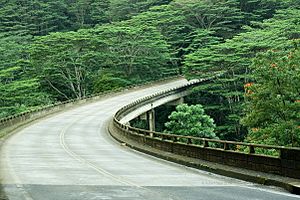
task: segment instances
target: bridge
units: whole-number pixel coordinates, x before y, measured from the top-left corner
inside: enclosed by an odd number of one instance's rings
[[[225,199],[279,199],[299,199],[299,197],[277,188],[273,188],[250,182],[214,174],[210,172],[196,169],[205,167],[203,163],[213,172],[222,172],[230,174],[245,174],[243,170],[234,173],[225,167],[221,170],[217,170],[223,161],[215,162],[215,166],[209,166],[210,159],[203,160],[201,167],[196,163],[201,159],[191,156],[198,154],[198,149],[231,153],[229,141],[211,141],[203,140],[203,146],[197,146],[194,142],[197,138],[185,138],[186,144],[180,142],[179,136],[158,133],[153,130],[146,131],[130,127],[128,123],[133,118],[146,112],[150,115],[155,107],[166,102],[177,100],[186,95],[186,91],[190,86],[185,79],[180,79],[145,87],[131,89],[118,93],[92,97],[88,99],[49,106],[38,111],[26,113],[1,121],[0,133],[6,135],[1,148],[1,161],[0,165],[2,189],[7,199],[45,200],[108,199],[150,199],[212,199]],[[294,149],[278,148],[282,155],[278,159],[289,158],[285,160],[294,165],[292,158],[300,154]],[[225,148],[216,150],[208,146],[209,142],[223,142]],[[298,184],[300,178],[277,176],[289,181],[291,187]],[[250,145],[251,154],[255,154],[256,145]],[[188,159],[182,154],[191,153]],[[263,172],[256,172],[260,175],[266,174]],[[261,180],[258,175],[255,180]],[[184,153],[180,154],[180,148]],[[289,170],[281,170],[282,173]]]

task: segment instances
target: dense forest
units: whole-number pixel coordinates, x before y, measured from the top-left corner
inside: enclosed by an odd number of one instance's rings
[[[294,0],[84,0],[2,0],[0,10],[0,118],[19,113],[45,105],[70,99],[78,99],[89,95],[175,75],[181,74],[190,79],[207,77],[222,74],[213,80],[193,89],[192,95],[186,98],[186,104],[202,104],[206,114],[213,118],[216,125],[213,136],[222,139],[277,145],[300,146],[300,0]],[[166,118],[164,113],[175,109],[160,109],[161,118]],[[160,125],[162,130],[165,125]]]

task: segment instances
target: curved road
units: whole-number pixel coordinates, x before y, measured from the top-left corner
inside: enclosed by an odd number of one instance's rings
[[[233,179],[215,175],[164,161],[132,150],[114,141],[107,132],[107,123],[118,109],[128,103],[140,97],[184,83],[184,79],[143,89],[133,90],[114,96],[108,97],[93,103],[83,105],[42,119],[27,127],[10,137],[3,145],[1,151],[1,173],[3,187],[9,199],[16,200],[22,199],[31,200],[83,200],[87,199],[120,200],[162,200],[166,199],[201,200],[230,200],[234,199],[253,200],[261,199],[266,200],[286,200],[299,199],[298,197],[281,191]]]

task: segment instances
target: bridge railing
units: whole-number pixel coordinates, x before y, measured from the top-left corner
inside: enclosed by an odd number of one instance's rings
[[[281,146],[276,146],[259,144],[239,142],[224,140],[213,139],[196,137],[190,136],[170,134],[171,133],[165,133],[146,130],[117,123],[116,125],[125,130],[132,133],[136,133],[145,136],[152,137],[156,139],[159,139],[163,141],[169,141],[192,145],[200,146],[204,148],[221,149],[226,151],[230,151],[241,152],[252,154],[266,155],[276,157],[281,157],[281,150],[292,149],[298,149],[296,148],[288,148]],[[273,150],[272,155],[268,154],[267,151],[259,151],[262,149],[269,150]],[[277,152],[278,153],[274,153],[274,151]]]
[[[161,150],[184,156],[200,159],[232,166],[270,173],[296,178],[300,178],[300,148],[294,148],[240,142],[203,138],[150,131],[123,124],[120,121],[125,115],[131,112],[140,106],[170,95],[190,88],[201,83],[201,81],[206,81],[208,80],[203,80],[188,84],[181,87],[177,87],[172,89],[142,98],[131,103],[123,107],[115,114],[113,123],[118,133],[112,136],[121,141],[125,138],[127,143],[132,141]],[[273,155],[269,155],[271,151]]]

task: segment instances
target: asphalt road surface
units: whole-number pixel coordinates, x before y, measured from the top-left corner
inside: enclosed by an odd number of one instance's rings
[[[10,137],[3,145],[1,151],[1,176],[3,187],[8,199],[17,200],[87,200],[170,200],[279,200],[292,200],[300,198],[280,190],[208,173],[158,159],[135,151],[114,141],[109,135],[107,129],[107,123],[118,109],[128,103],[140,97],[184,83],[185,81],[181,80],[161,85],[137,90],[106,98],[93,103],[83,105],[42,119],[27,127]]]

